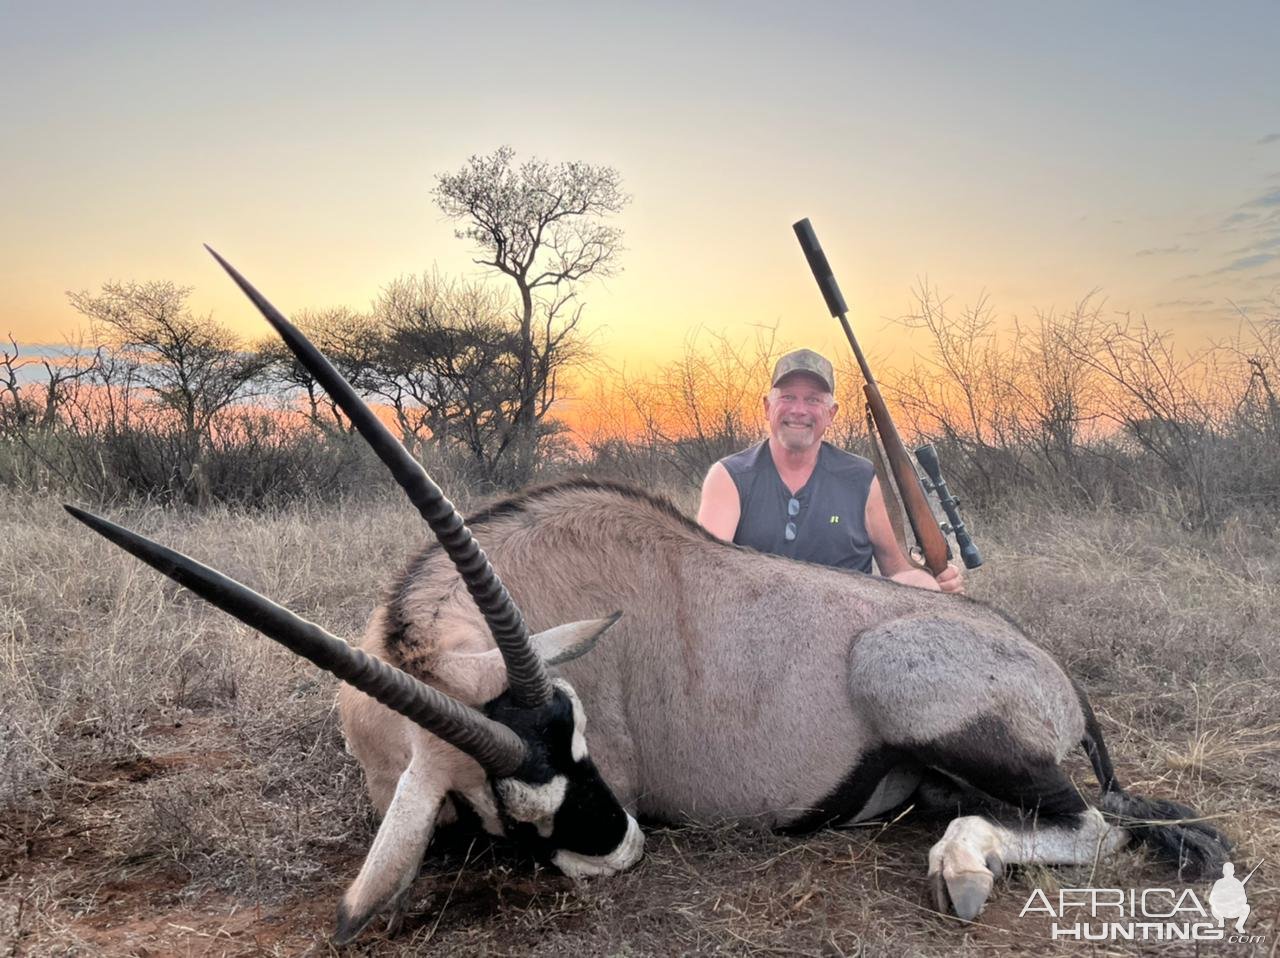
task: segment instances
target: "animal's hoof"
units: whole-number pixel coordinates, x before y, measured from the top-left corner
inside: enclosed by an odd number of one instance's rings
[[[347,907],[347,903],[344,901],[339,903],[336,926],[330,938],[333,945],[340,947],[349,944],[360,934],[373,918],[373,911],[358,915],[352,913]]]
[[[995,879],[1002,876],[1005,868],[1000,849],[999,836],[990,822],[977,816],[964,816],[952,821],[942,839],[930,849],[928,857],[928,875],[934,901],[939,913],[952,912],[964,920],[971,921],[980,914],[993,888]]]
[[[945,878],[945,884],[955,915],[970,922],[980,914],[993,888],[994,880],[990,870],[976,873],[968,872]]]
[[[991,872],[994,879],[999,879],[1003,877],[1005,873],[1005,864],[1003,859],[998,853],[992,852],[987,855],[985,859],[985,864],[988,870]]]
[[[398,935],[403,925],[404,911],[402,907],[394,907],[388,915],[385,934],[388,938],[392,938]]]
[[[928,880],[935,909],[941,914],[945,915],[950,912],[950,901],[944,879],[940,871],[929,873]]]

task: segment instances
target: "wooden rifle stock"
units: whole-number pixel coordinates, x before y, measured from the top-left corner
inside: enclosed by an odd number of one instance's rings
[[[833,318],[839,319],[865,380],[864,392],[869,409],[900,495],[916,541],[923,555],[925,566],[935,577],[948,567],[949,547],[936,519],[913,463],[902,441],[847,318],[847,306],[811,224],[807,218],[792,225]],[[883,490],[885,497],[893,495],[893,489]]]
[[[949,547],[936,520],[919,478],[886,407],[875,380],[869,380],[864,386],[864,393],[896,484],[901,494],[906,514],[916,540],[923,554],[925,566],[935,577],[948,567]],[[893,494],[891,490],[883,490],[886,496]]]

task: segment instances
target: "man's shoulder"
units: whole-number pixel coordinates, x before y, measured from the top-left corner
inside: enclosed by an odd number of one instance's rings
[[[838,448],[827,441],[823,441],[821,448],[819,460],[823,468],[829,472],[844,476],[848,475],[862,477],[873,475],[876,469],[870,460],[864,457]]]
[[[731,476],[741,475],[752,470],[758,465],[760,456],[767,444],[767,440],[749,446],[738,452],[722,458],[719,462]]]

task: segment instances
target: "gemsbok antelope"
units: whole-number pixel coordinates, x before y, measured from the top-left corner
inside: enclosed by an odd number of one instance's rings
[[[644,838],[633,815],[678,822],[734,822],[798,832],[883,815],[909,802],[957,814],[927,856],[928,879],[938,908],[971,920],[981,911],[1005,863],[1086,863],[1137,839],[1173,861],[1187,878],[1218,869],[1230,850],[1225,837],[1183,805],[1133,796],[1119,785],[1088,698],[1055,661],[999,613],[975,601],[753,552],[715,539],[664,501],[627,486],[579,479],[532,489],[471,516],[469,528],[433,482],[317,350],[221,257],[217,259],[377,451],[435,534],[393,584],[357,650],[208,568],[78,509],[71,514],[183,585],[344,680],[338,699],[347,746],[360,762],[382,824],[362,868],[339,904],[336,941],[350,941],[381,911],[395,919],[437,824],[467,806],[489,831],[532,843],[541,856],[570,876],[606,875],[628,868],[641,858]],[[1102,789],[1091,801],[1079,793],[1059,764],[1076,747],[1083,747]]]

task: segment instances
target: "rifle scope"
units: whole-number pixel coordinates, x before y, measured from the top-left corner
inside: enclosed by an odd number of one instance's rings
[[[915,457],[925,472],[932,487],[947,517],[950,527],[949,531],[954,534],[965,568],[972,569],[981,566],[983,561],[959,514],[959,500],[951,494],[946,482],[941,473],[936,449],[931,443],[915,449]]]

